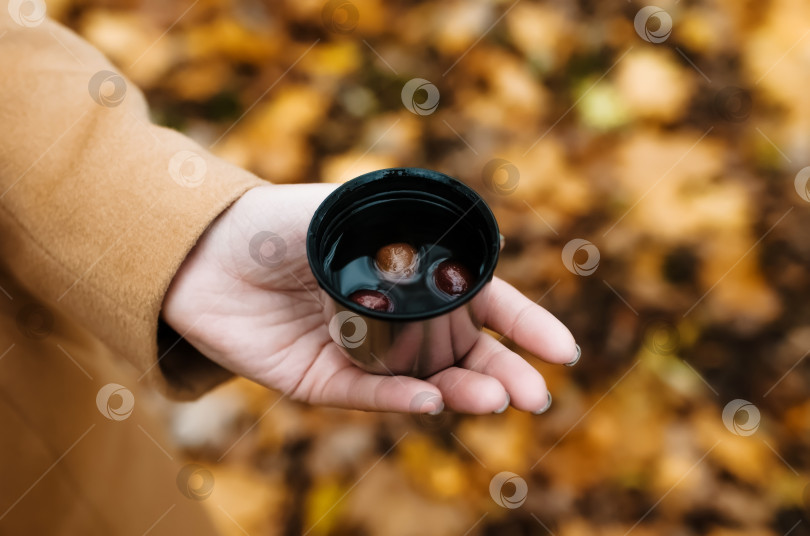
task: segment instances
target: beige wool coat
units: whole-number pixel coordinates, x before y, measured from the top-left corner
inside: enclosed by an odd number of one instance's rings
[[[179,399],[192,399],[228,377],[227,373],[182,342],[169,349],[180,337],[160,322],[161,302],[176,270],[211,221],[247,190],[263,183],[260,179],[215,157],[179,133],[150,124],[145,97],[96,50],[68,29],[49,20],[12,13],[4,7],[0,11],[0,534],[163,535],[214,533],[199,501],[182,492],[181,463],[158,445],[169,446],[143,401],[150,388]]]

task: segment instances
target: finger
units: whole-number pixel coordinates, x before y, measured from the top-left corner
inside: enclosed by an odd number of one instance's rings
[[[442,395],[437,387],[423,380],[402,376],[389,376],[370,374],[360,369],[349,362],[335,345],[328,344],[319,357],[305,375],[292,397],[314,404],[369,411],[381,411],[423,413],[437,413],[443,409]]]
[[[520,356],[507,348],[488,334],[482,334],[470,353],[458,364],[462,367],[497,379],[509,394],[512,406],[518,409],[535,413],[539,413],[548,408],[549,396],[545,381],[541,374]]]
[[[575,362],[579,351],[572,334],[559,320],[546,310],[533,302],[512,286],[495,276],[491,284],[488,313],[485,324],[492,329],[508,337],[527,350],[547,362],[565,364]]]
[[[455,367],[450,367],[428,378],[428,382],[436,386],[441,392],[444,402],[448,408],[461,412],[475,414],[485,414],[507,409],[509,401],[509,396],[504,388],[497,379],[466,369]]]

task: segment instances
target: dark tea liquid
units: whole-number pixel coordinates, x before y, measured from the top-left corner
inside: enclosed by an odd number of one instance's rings
[[[449,296],[437,288],[432,275],[439,263],[448,259],[456,260],[465,266],[472,276],[470,287],[474,286],[483,269],[484,241],[482,234],[473,230],[461,215],[424,201],[420,206],[395,201],[381,203],[367,207],[360,213],[351,217],[344,227],[343,233],[337,236],[326,259],[326,268],[334,286],[346,298],[359,289],[378,290],[387,295],[394,303],[393,313],[426,313],[464,296]],[[418,263],[414,275],[408,279],[386,278],[376,266],[375,257],[380,248],[396,242],[406,242],[418,251]]]

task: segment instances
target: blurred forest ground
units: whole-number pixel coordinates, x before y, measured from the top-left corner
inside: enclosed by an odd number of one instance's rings
[[[497,272],[569,324],[584,352],[579,366],[564,370],[529,359],[545,374],[556,403],[540,418],[516,412],[477,417],[446,414],[433,418],[327,410],[292,403],[244,381],[235,381],[192,405],[177,405],[170,420],[178,445],[214,474],[214,489],[206,504],[225,534],[400,535],[522,534],[587,535],[810,535],[810,299],[809,260],[810,194],[793,180],[810,161],[810,4],[804,0],[658,1],[672,21],[671,35],[660,13],[636,31],[633,21],[644,4],[623,1],[385,2],[381,0],[191,1],[49,0],[48,11],[99,47],[146,93],[157,122],[185,131],[213,152],[274,182],[343,181],[370,170],[394,166],[424,166],[458,177],[487,196],[508,241]],[[436,85],[441,99],[434,113],[417,116],[402,105],[402,85],[416,77]],[[529,494],[520,508],[502,508],[489,493],[490,479],[505,470],[526,480]],[[581,250],[565,267],[562,247],[577,237],[591,242],[599,251],[598,268],[589,276],[572,273],[594,259]],[[515,186],[501,170],[494,180],[482,171],[496,157],[510,162],[520,174]],[[725,424],[720,413],[735,398],[753,404]]]

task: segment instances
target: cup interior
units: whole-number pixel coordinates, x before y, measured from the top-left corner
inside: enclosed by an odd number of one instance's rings
[[[419,320],[441,315],[466,303],[492,278],[499,254],[499,233],[497,223],[485,201],[473,190],[458,180],[434,171],[417,168],[393,168],[373,172],[354,179],[337,188],[316,210],[309,228],[307,240],[307,253],[310,266],[319,284],[329,295],[346,309],[374,318],[403,321]],[[408,242],[420,247],[420,257],[425,263],[441,256],[441,252],[448,251],[472,273],[474,282],[466,293],[454,299],[424,307],[412,304],[420,301],[418,290],[411,289],[401,297],[410,305],[404,311],[384,312],[365,308],[348,299],[351,289],[361,284],[362,273],[339,277],[340,270],[353,260],[394,242]],[[405,291],[399,284],[393,283],[381,290],[394,294]]]

